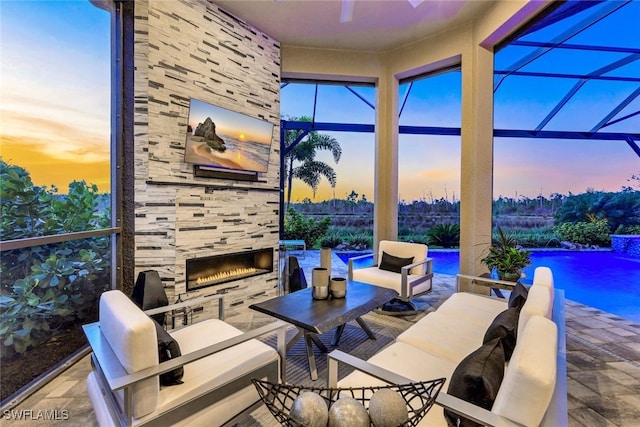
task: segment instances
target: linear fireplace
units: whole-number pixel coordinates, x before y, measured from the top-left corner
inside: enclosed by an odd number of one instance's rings
[[[273,258],[274,252],[273,248],[268,248],[227,254],[217,255],[208,257],[189,259],[186,261],[187,291],[218,285],[232,281],[267,273],[273,272]]]

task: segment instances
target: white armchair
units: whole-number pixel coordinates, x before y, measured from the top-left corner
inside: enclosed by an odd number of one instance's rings
[[[371,256],[367,255],[349,259],[348,270],[348,279],[396,290],[399,295],[399,300],[407,304],[413,309],[415,309],[410,300],[415,296],[430,292],[432,288],[433,268],[432,263],[433,259],[427,257],[428,251],[428,246],[424,244],[382,240],[379,244],[378,252],[374,253],[373,264],[364,267],[356,268],[357,260]],[[383,253],[387,253],[386,260],[391,256],[390,262],[383,263]]]
[[[229,425],[261,402],[251,379],[283,380],[286,324],[278,321],[244,334],[239,330],[219,319],[208,319],[171,332],[171,336],[179,345],[182,355],[159,364],[157,329],[149,315],[164,311],[183,308],[190,303],[202,304],[206,299],[220,299],[220,296],[203,297],[180,303],[143,312],[122,292],[114,290],[103,293],[100,300],[99,322],[83,326],[92,350],[92,370],[87,379],[87,391],[99,425],[104,426],[164,425],[211,426]],[[159,375],[184,368],[182,382],[169,386],[160,386]],[[278,351],[254,338],[277,331]],[[222,318],[222,302],[219,301],[220,314]]]

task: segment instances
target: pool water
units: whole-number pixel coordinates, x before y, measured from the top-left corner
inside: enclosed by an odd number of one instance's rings
[[[522,283],[530,284],[533,276],[534,269],[539,266],[547,266],[552,270],[556,287],[564,290],[567,298],[640,323],[640,259],[609,251],[578,251],[545,250],[541,251],[532,251],[531,258],[532,264],[524,269],[525,278]],[[430,250],[428,255],[434,259],[434,272],[454,275],[459,273],[459,251]]]

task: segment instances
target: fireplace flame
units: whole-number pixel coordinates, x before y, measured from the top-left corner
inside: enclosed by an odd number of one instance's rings
[[[232,270],[217,273],[213,275],[202,277],[198,277],[196,280],[196,284],[199,285],[207,283],[214,282],[232,277],[241,276],[248,274],[252,274],[258,271],[255,267],[249,267],[247,268],[239,268]]]

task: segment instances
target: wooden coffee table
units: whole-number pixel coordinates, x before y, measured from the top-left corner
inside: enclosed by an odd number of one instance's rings
[[[312,342],[322,351],[326,353],[328,349],[319,339],[317,335],[336,329],[332,342],[333,346],[337,345],[347,322],[354,320],[363,329],[370,339],[377,339],[361,316],[397,297],[398,293],[393,290],[353,281],[348,281],[346,297],[339,299],[314,300],[311,295],[311,287],[304,289],[259,303],[251,305],[250,308],[287,322],[297,327],[299,331],[287,345],[287,351],[301,336],[305,339],[311,379],[318,379],[316,364],[312,346]],[[284,360],[282,369],[286,369]]]

